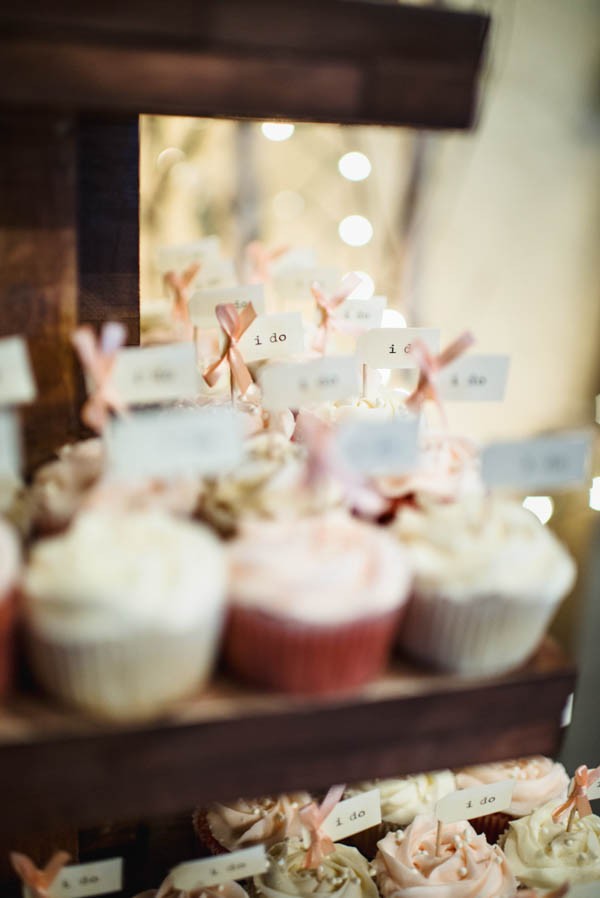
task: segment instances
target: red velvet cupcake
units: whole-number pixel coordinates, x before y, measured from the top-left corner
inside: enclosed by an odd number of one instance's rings
[[[249,523],[230,545],[230,612],[225,637],[225,657],[230,669],[246,682],[289,693],[313,695],[347,691],[374,679],[385,668],[410,588],[410,572],[402,549],[386,532],[340,512],[318,517]]]

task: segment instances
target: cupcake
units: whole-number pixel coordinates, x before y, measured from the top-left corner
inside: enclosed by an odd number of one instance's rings
[[[456,773],[457,788],[464,789],[514,779],[515,783],[511,804],[505,811],[489,814],[470,821],[478,833],[483,831],[490,842],[495,842],[505,830],[511,820],[528,815],[541,805],[553,800],[561,801],[566,798],[569,784],[569,779],[563,766],[542,755],[510,761],[486,764],[464,768]]]
[[[571,884],[597,882],[600,894],[600,817],[593,814],[581,818],[577,817],[568,833],[565,821],[554,823],[552,813],[560,804],[554,800],[545,804],[529,815],[512,821],[501,841],[510,867],[521,884],[535,888],[552,889],[557,888],[567,881]]]
[[[191,889],[180,889],[173,885],[172,877],[168,876],[158,890],[153,889],[142,892],[135,896],[135,898],[248,898],[248,894],[242,886],[235,882],[229,882],[209,887],[199,887]]]
[[[375,395],[368,397],[354,397],[350,399],[329,401],[310,409],[310,413],[331,426],[350,419],[355,420],[375,421],[384,420],[396,417],[408,417],[412,416],[404,404],[408,394],[404,391],[398,389],[382,390]],[[298,425],[301,429],[302,410],[299,415]]]
[[[46,535],[59,533],[65,529],[79,510],[87,493],[99,480],[103,472],[105,461],[102,440],[98,438],[94,438],[63,446],[58,452],[58,458],[40,467],[34,476],[30,494],[32,525],[35,532]]]
[[[403,611],[410,584],[410,573],[403,551],[386,532],[341,513],[286,521],[249,521],[229,546],[231,607],[225,637],[224,653],[230,669],[244,681],[290,693],[319,694],[350,690],[376,677],[384,667]]]
[[[356,849],[345,845],[335,844],[333,851],[323,857],[318,867],[313,869],[306,866],[307,854],[300,840],[295,838],[273,845],[268,852],[269,868],[264,874],[254,877],[254,888],[257,895],[267,898],[329,898],[378,898],[377,889],[370,875],[368,863]]]
[[[254,519],[288,519],[318,513],[342,503],[342,490],[330,477],[318,492],[306,489],[306,451],[304,447],[290,441],[279,433],[264,433],[248,439],[245,445],[243,458],[234,471],[212,480],[207,481],[202,504],[202,516],[224,535],[232,535],[243,521]]]
[[[236,850],[262,844],[269,847],[290,837],[300,835],[301,827],[298,810],[311,801],[311,796],[305,792],[253,800],[241,800],[226,805],[214,803],[203,809],[198,809],[194,816],[194,827],[201,840],[213,854]]]
[[[473,495],[452,503],[423,502],[416,508],[406,507],[401,510],[392,525],[392,530],[407,550],[415,571],[414,589],[400,636],[401,646],[414,657],[442,669],[467,674],[492,674],[509,670],[525,662],[537,648],[557,607],[575,582],[575,564],[565,548],[536,517],[517,503],[497,498]]]
[[[14,650],[14,628],[16,613],[16,596],[21,566],[21,557],[19,543],[16,532],[11,526],[0,519],[0,699],[5,698],[10,689],[12,681]]]
[[[409,825],[418,814],[432,813],[438,800],[455,791],[456,787],[454,775],[448,770],[433,772],[398,778],[378,780],[357,784],[347,789],[344,797],[348,798],[377,788],[380,793],[382,819],[380,824],[357,833],[348,839],[367,857],[372,859],[377,851],[377,843],[389,832],[396,831]]]
[[[43,540],[33,547],[25,578],[26,615],[30,656],[35,675],[46,690],[64,702],[91,713],[118,719],[135,719],[150,716],[204,684],[211,671],[222,626],[226,585],[226,561],[218,541],[206,528],[156,512],[120,514],[92,511],[79,515],[67,534]]]
[[[380,842],[374,864],[381,898],[477,898],[513,898],[517,888],[517,883],[502,851],[498,846],[492,846],[465,821],[443,825],[439,849],[436,855],[437,822],[432,815],[418,815],[405,831],[386,835]]]

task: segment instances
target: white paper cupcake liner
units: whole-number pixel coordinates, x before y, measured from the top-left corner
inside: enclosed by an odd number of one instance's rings
[[[537,648],[559,602],[535,601],[503,597],[499,595],[480,597],[457,601],[441,596],[427,596],[415,594],[410,601],[399,636],[401,646],[412,656],[444,670],[466,674],[491,674],[504,672],[523,664]]]
[[[138,633],[111,639],[69,641],[56,639],[30,626],[28,636],[28,648],[33,671],[43,688],[62,702],[99,716],[120,720],[141,719],[155,715],[175,700],[182,698],[203,685],[212,671],[221,629],[221,620],[214,619],[194,626],[183,632]]]

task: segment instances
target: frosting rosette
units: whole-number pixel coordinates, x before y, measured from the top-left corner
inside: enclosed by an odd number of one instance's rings
[[[320,865],[313,870],[306,867],[306,852],[299,839],[295,838],[275,845],[268,851],[269,870],[253,879],[256,892],[269,898],[288,898],[288,896],[301,896],[305,898],[332,896],[332,898],[378,898],[377,888],[370,875],[368,863],[356,849],[345,845],[336,844],[333,852],[324,856]]]
[[[553,800],[562,800],[566,798],[569,784],[569,779],[563,765],[541,755],[509,761],[479,765],[465,768],[456,773],[457,788],[462,789],[500,782],[510,779],[515,781],[511,804],[504,810],[506,814],[515,817],[523,817],[542,805]]]
[[[101,439],[94,438],[63,446],[58,452],[58,458],[40,467],[35,474],[30,495],[32,522],[34,529],[44,533],[56,533],[66,528],[79,509],[85,496],[101,477],[105,462],[104,450]]]
[[[311,796],[305,792],[289,794],[252,800],[241,800],[226,805],[214,803],[205,810],[205,819],[213,838],[223,847],[231,851],[263,843],[267,848],[292,836],[300,836],[301,829],[298,810],[311,801]]]
[[[158,890],[148,890],[133,897],[136,898],[248,898],[248,894],[242,886],[236,882],[228,882],[209,887],[204,886],[191,889],[184,890],[177,888],[173,883],[170,875],[162,884]]]
[[[380,894],[385,898],[480,898],[513,898],[517,884],[501,848],[489,845],[484,835],[478,835],[467,821],[443,825],[439,851],[436,856],[436,842],[437,822],[432,815],[418,815],[405,831],[389,834],[379,842],[379,850],[374,863]]]
[[[503,848],[511,868],[519,881],[526,886],[551,889],[556,888],[566,881],[573,883],[586,883],[598,880],[600,890],[600,817],[593,814],[580,818],[576,816],[569,832],[566,828],[566,819],[555,823],[552,818],[552,813],[558,806],[558,801],[550,801],[527,816],[511,822],[503,841]]]
[[[408,393],[403,390],[394,389],[386,390],[382,389],[372,396],[368,397],[356,397],[345,400],[336,400],[322,403],[310,410],[311,413],[327,424],[334,425],[348,419],[363,419],[369,421],[385,420],[396,417],[410,417],[411,413],[406,407],[405,403]],[[299,412],[299,427],[303,412]]]
[[[411,776],[370,781],[357,784],[346,790],[346,797],[351,797],[377,788],[380,792],[382,821],[406,827],[419,814],[431,812],[438,800],[456,790],[454,774],[448,770],[443,770]]]

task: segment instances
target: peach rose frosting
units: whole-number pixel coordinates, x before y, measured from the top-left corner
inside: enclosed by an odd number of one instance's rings
[[[293,835],[299,835],[300,831],[299,809],[311,801],[310,794],[303,792],[275,797],[268,797],[257,800],[241,800],[228,805],[214,803],[209,806],[206,814],[209,827],[215,839],[224,847],[231,851],[263,843],[268,847]]]
[[[379,850],[374,862],[379,889],[383,898],[501,898],[512,898],[518,887],[501,848],[489,845],[484,835],[477,835],[467,821],[443,825],[439,856],[435,854],[437,823],[432,815],[418,815],[407,829],[399,833],[390,833],[378,843]]]
[[[463,789],[512,779],[516,780],[511,805],[506,809],[505,813],[515,817],[525,816],[541,805],[553,799],[562,800],[566,798],[569,782],[568,775],[562,765],[542,756],[537,756],[518,760],[467,767],[456,774],[458,789]]]

